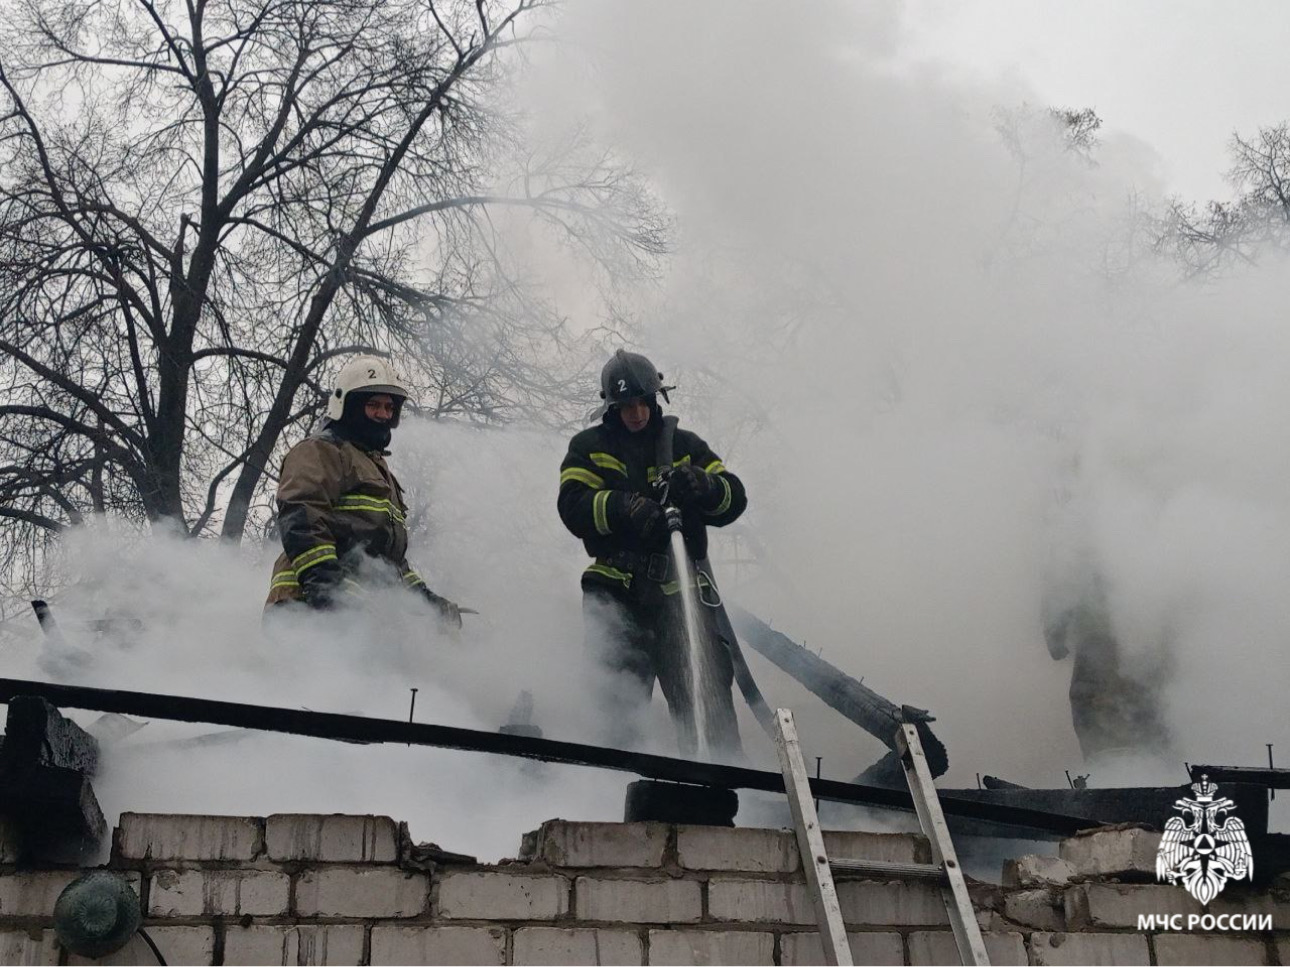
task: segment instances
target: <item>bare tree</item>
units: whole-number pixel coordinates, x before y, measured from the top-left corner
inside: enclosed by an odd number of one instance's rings
[[[665,250],[668,225],[638,179],[581,135],[540,154],[525,147],[520,120],[500,106],[518,47],[543,27],[528,0],[16,0],[0,44],[0,436],[0,515],[21,527],[55,530],[97,510],[175,521],[193,535],[219,527],[227,538],[241,538],[277,450],[316,417],[320,384],[339,356],[358,351],[406,353],[433,414],[495,419],[509,406],[561,393],[562,320],[505,256],[498,212],[526,211],[604,265],[645,267]]]
[[[1210,201],[1202,205],[1175,199],[1157,226],[1158,247],[1176,259],[1188,277],[1205,278],[1220,274],[1232,267],[1255,265],[1265,253],[1284,253],[1290,246],[1290,126],[1285,122],[1259,130],[1250,139],[1234,133],[1229,149],[1233,164],[1227,176],[1237,195],[1232,201]]]

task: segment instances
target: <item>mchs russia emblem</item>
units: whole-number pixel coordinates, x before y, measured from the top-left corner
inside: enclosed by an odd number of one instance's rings
[[[1243,821],[1234,815],[1235,803],[1229,798],[1216,798],[1217,784],[1209,782],[1206,775],[1191,786],[1193,797],[1176,800],[1174,807],[1181,815],[1171,817],[1166,822],[1156,861],[1157,880],[1180,884],[1200,903],[1207,905],[1219,895],[1230,880],[1253,879],[1253,857]]]

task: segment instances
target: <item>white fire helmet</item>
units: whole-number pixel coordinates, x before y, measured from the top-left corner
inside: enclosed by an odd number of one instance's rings
[[[334,420],[340,420],[344,412],[345,400],[350,392],[382,393],[408,400],[411,396],[406,384],[389,361],[381,357],[365,355],[356,357],[347,362],[340,370],[328,398],[327,416]]]

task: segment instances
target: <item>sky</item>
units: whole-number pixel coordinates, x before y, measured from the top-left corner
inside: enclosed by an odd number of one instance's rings
[[[1252,133],[1258,126],[1279,123],[1290,115],[1284,92],[1290,87],[1290,65],[1284,55],[1284,39],[1290,31],[1290,6],[1273,0],[1247,0],[1239,4],[1199,0],[1089,0],[1079,3],[1015,0],[910,0],[902,5],[902,55],[912,60],[936,61],[988,78],[1013,77],[1029,85],[1044,103],[1097,110],[1109,129],[1134,134],[1158,151],[1163,178],[1169,190],[1191,199],[1225,198],[1226,146],[1233,132]]]

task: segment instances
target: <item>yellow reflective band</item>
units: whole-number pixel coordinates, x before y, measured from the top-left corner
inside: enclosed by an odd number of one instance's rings
[[[584,573],[590,573],[601,574],[614,580],[622,582],[625,587],[630,587],[632,579],[631,574],[606,565],[597,563],[591,565],[586,568]]]
[[[593,517],[597,533],[603,536],[612,533],[607,517],[607,502],[613,491],[608,490],[602,490],[593,497]]]
[[[715,509],[705,512],[709,516],[717,516],[726,512],[729,508],[732,502],[732,492],[729,483],[724,476],[718,475],[715,477],[721,484],[724,489],[724,496],[721,502]]]
[[[302,553],[292,560],[292,565],[297,577],[310,568],[324,562],[338,560],[335,544],[328,543],[318,545]]]
[[[665,595],[674,595],[680,591],[680,581],[671,581],[662,584],[661,589]],[[701,588],[706,587],[712,587],[711,582],[707,579],[706,575],[700,572],[695,581],[690,582],[689,586]]]
[[[724,472],[726,469],[720,459],[716,459],[704,468],[706,473],[715,474]]]
[[[424,586],[425,582],[416,571],[409,571],[402,575],[402,580],[410,586]]]
[[[295,571],[288,571],[274,572],[271,584],[271,590],[283,588],[299,588],[300,586]]]
[[[579,482],[598,490],[603,489],[605,485],[603,478],[592,472],[583,468],[571,467],[562,471],[560,481],[561,485],[571,481]]]
[[[391,500],[365,495],[356,495],[344,495],[333,505],[333,509],[338,511],[359,512],[373,512],[386,514],[399,523],[405,522],[405,518],[401,510]]]
[[[625,463],[610,454],[602,452],[594,452],[590,454],[590,458],[596,465],[607,469],[611,469],[627,475],[628,471]]]

